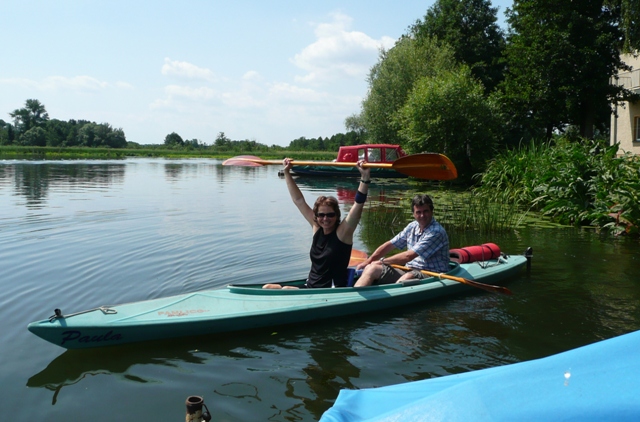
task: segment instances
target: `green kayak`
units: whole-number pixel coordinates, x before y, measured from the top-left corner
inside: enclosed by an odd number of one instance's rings
[[[261,288],[262,284],[229,285],[224,288],[215,289],[132,303],[110,306],[103,306],[85,311],[65,315],[58,308],[50,319],[29,323],[28,330],[47,341],[67,349],[95,348],[129,343],[189,336],[229,332],[343,316],[405,305],[457,293],[478,289],[454,280],[441,277],[432,277],[421,280],[413,280],[400,284],[354,288],[290,289],[274,290]],[[496,259],[482,262],[462,263],[451,262],[447,276],[462,278],[486,284],[498,284],[518,274],[527,261],[525,255],[503,255]],[[304,279],[281,283],[291,285],[303,285]]]

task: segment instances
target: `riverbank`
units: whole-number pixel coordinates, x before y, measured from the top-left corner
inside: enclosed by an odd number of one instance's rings
[[[224,151],[211,148],[203,149],[169,149],[160,144],[158,147],[117,149],[113,148],[67,147],[48,147],[12,146],[0,146],[0,159],[20,159],[43,160],[72,159],[123,159],[129,157],[154,157],[177,158],[203,158],[224,159],[239,155],[255,155],[265,159],[281,159],[287,157],[302,160],[331,160],[336,158],[338,152],[318,151],[290,151],[283,149],[268,151]]]

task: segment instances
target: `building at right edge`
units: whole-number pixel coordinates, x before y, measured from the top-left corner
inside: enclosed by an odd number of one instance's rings
[[[631,103],[626,102],[616,107],[616,115],[612,113],[610,136],[610,144],[619,143],[619,153],[631,152],[636,155],[640,155],[640,102]],[[613,78],[613,83],[621,85],[628,89],[640,94],[640,55],[626,54],[622,56],[622,60],[629,65],[632,66],[632,70],[618,73],[617,78]]]

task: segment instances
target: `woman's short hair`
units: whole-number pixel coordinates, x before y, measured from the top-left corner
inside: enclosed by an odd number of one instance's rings
[[[419,194],[415,195],[412,201],[412,212],[413,210],[414,212],[415,206],[421,206],[428,205],[430,206],[430,210],[433,211],[434,207],[433,202],[429,195],[425,194]]]
[[[319,207],[323,205],[331,207],[336,214],[336,224],[339,224],[340,220],[341,214],[338,201],[335,197],[331,196],[321,196],[316,199],[313,207],[314,219],[317,223],[317,218],[316,216],[318,212]]]

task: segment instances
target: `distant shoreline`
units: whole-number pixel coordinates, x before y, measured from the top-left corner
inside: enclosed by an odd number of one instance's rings
[[[254,155],[264,159],[282,159],[286,157],[309,160],[331,160],[336,158],[338,152],[316,151],[288,151],[284,150],[272,151],[226,151],[169,149],[160,147],[156,148],[126,148],[122,149],[90,147],[41,147],[8,145],[10,146],[0,146],[0,159],[32,159],[39,160],[74,159],[124,159],[130,157],[194,158],[201,158],[224,159],[240,155]]]

